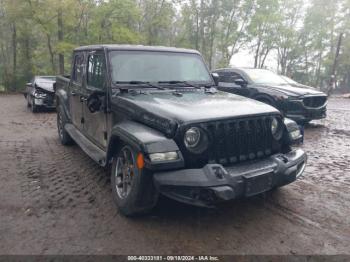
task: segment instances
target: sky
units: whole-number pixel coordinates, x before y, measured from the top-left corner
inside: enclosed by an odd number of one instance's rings
[[[254,54],[251,50],[247,49],[241,49],[238,53],[233,56],[230,62],[230,66],[235,67],[254,67]],[[271,52],[268,56],[265,63],[266,67],[271,70],[277,72],[277,53],[275,52]]]

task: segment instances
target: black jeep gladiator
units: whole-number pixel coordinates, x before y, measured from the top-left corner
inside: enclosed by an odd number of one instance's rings
[[[74,50],[71,77],[58,76],[56,92],[57,102],[57,120],[59,137],[63,145],[70,144],[74,141],[98,164],[111,170],[111,181],[113,197],[121,212],[126,215],[132,215],[150,210],[156,203],[160,193],[179,201],[199,206],[210,207],[219,202],[246,196],[252,196],[295,181],[302,173],[305,167],[307,156],[301,149],[292,149],[291,145],[299,142],[302,137],[297,124],[293,121],[283,117],[279,111],[269,105],[253,100],[224,92],[219,92],[215,89],[217,76],[211,75],[200,54],[193,50],[159,47],[116,45],[102,45],[81,47]]]

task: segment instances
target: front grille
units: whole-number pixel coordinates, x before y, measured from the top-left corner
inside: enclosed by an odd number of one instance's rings
[[[303,102],[306,107],[315,108],[321,107],[324,106],[327,100],[327,97],[325,96],[310,96],[312,97],[307,97],[303,99]]]
[[[259,158],[263,158],[269,156],[274,153],[280,152],[281,148],[280,142],[275,141],[271,133],[271,125],[272,117],[270,116],[245,119],[239,119],[220,121],[198,124],[197,126],[204,130],[208,136],[209,142],[209,146],[207,151],[199,155],[189,152],[183,144],[183,136],[188,127],[184,128],[180,133],[178,141],[181,150],[184,154],[185,161],[187,167],[201,167],[208,163],[218,163],[224,165],[229,165]]]

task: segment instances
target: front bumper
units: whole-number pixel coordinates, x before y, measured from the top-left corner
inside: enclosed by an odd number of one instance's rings
[[[41,97],[36,97],[34,98],[34,102],[36,106],[40,106],[48,108],[55,108],[55,95],[54,93],[52,94],[46,94],[45,96]]]
[[[259,194],[267,191],[273,188],[285,185],[295,181],[297,177],[301,175],[304,170],[307,159],[305,152],[299,148],[286,154],[277,154],[265,159],[248,162],[229,167],[224,167],[219,164],[208,164],[200,169],[185,169],[173,171],[154,173],[154,183],[159,192],[171,198],[181,202],[198,206],[212,206],[220,202],[234,199],[242,197],[247,197]]]
[[[307,107],[303,104],[302,100],[295,100],[297,101],[290,100],[292,101],[287,101],[283,106],[283,111],[286,117],[287,117],[297,122],[314,120],[326,118],[326,104],[320,107],[316,108]]]

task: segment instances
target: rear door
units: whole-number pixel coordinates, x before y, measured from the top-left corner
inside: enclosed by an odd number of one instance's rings
[[[70,110],[74,126],[81,130],[83,129],[83,102],[81,98],[83,90],[82,85],[83,85],[84,73],[85,61],[83,52],[75,52],[73,60],[74,61],[73,66],[71,77],[69,92],[69,98]]]
[[[104,149],[107,145],[107,116],[104,109],[105,102],[107,93],[106,82],[106,65],[104,53],[102,52],[92,52],[87,55],[87,60],[86,75],[85,79],[86,83],[86,88],[84,88],[84,104],[83,108],[84,118],[84,131],[91,141],[93,141],[95,144]],[[92,94],[96,94],[97,91],[99,93],[98,97],[100,100],[102,105],[101,109],[95,112],[91,112],[88,107],[88,99]]]

